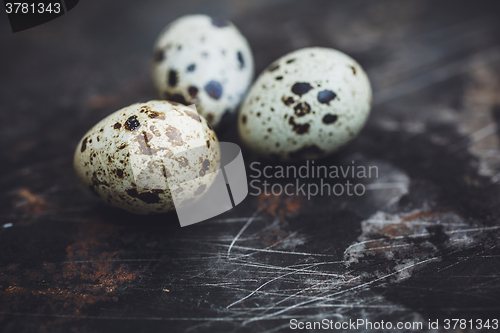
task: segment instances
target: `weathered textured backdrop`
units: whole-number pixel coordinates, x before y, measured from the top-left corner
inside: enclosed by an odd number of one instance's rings
[[[500,313],[500,163],[498,125],[500,118],[500,13],[495,2],[473,1],[268,1],[183,1],[83,1],[70,13],[50,23],[12,35],[5,16],[0,22],[0,99],[1,121],[0,330],[7,332],[130,331],[276,331],[287,328],[289,320],[354,319],[427,322],[428,318],[492,319]],[[181,229],[175,213],[154,217],[133,216],[105,206],[80,187],[72,170],[72,153],[80,137],[101,118],[126,105],[156,98],[148,73],[151,48],[160,30],[170,21],[187,13],[203,13],[230,18],[248,38],[254,53],[258,73],[279,56],[301,47],[320,46],[334,47],[354,57],[366,69],[374,88],[374,107],[369,123],[357,139],[336,155],[322,162],[326,165],[378,165],[380,178],[364,180],[368,193],[361,197],[249,196],[240,206],[214,219]],[[234,127],[219,134],[223,140],[239,142]],[[248,163],[258,158],[244,151]]]

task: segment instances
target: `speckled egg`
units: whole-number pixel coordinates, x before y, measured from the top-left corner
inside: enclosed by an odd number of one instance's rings
[[[239,134],[245,144],[252,150],[270,158],[286,161],[321,158],[337,150],[355,137],[363,127],[369,115],[372,98],[371,86],[367,75],[357,62],[345,54],[334,49],[315,47],[297,50],[282,57],[267,67],[252,86],[241,108],[238,120]]]
[[[74,155],[74,168],[79,179],[85,187],[110,205],[138,214],[164,213],[174,209],[173,192],[176,199],[175,203],[185,205],[193,203],[205,193],[215,179],[214,171],[218,170],[220,158],[220,149],[216,135],[210,125],[191,108],[175,102],[163,101],[150,101],[131,105],[113,113],[99,122],[87,132],[79,142]]]
[[[152,78],[161,98],[186,104],[196,104],[198,111],[214,127],[218,126],[223,116],[234,111],[243,99],[253,77],[254,67],[252,52],[246,39],[232,23],[224,19],[211,17],[204,15],[188,15],[177,19],[164,29],[157,41],[154,50],[152,64]]]

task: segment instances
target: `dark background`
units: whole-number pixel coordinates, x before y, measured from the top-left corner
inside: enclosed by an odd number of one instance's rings
[[[481,1],[128,1],[82,1],[70,13],[43,25],[13,35],[5,14],[0,14],[0,110],[1,114],[0,215],[0,331],[83,332],[227,331],[232,332],[287,330],[289,319],[346,321],[361,318],[373,321],[422,321],[451,318],[487,319],[500,318],[500,186],[500,150],[497,123],[500,119],[500,25],[498,3]],[[257,74],[278,57],[298,48],[313,46],[334,47],[352,56],[366,69],[374,89],[374,103],[370,120],[360,136],[337,154],[319,163],[327,165],[378,165],[380,178],[364,180],[368,192],[362,197],[249,196],[237,208],[208,221],[181,229],[175,213],[152,217],[136,216],[105,206],[79,186],[72,169],[72,155],[78,141],[91,126],[110,113],[130,104],[157,98],[149,77],[149,59],[155,39],[166,24],[178,17],[193,12],[230,18],[248,39],[254,53]],[[218,133],[220,140],[239,142],[233,125]],[[258,159],[244,150],[246,163]]]

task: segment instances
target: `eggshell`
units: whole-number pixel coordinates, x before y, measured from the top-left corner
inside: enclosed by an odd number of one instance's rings
[[[134,104],[117,111],[100,121],[85,134],[77,146],[74,155],[74,168],[78,178],[84,186],[110,205],[138,214],[165,213],[175,208],[171,192],[175,190],[177,203],[188,204],[196,202],[211,185],[215,177],[214,171],[219,168],[220,150],[216,134],[204,118],[199,116],[193,109],[175,102],[161,101],[149,101],[151,102]],[[194,180],[188,183],[183,180]]]
[[[186,104],[196,104],[199,113],[206,118],[212,126],[217,127],[223,116],[234,111],[241,102],[253,78],[254,62],[251,50],[245,38],[232,23],[224,19],[211,17],[204,15],[188,15],[180,18],[168,25],[160,35],[155,45],[152,63],[152,78],[161,98]]]
[[[258,78],[251,88],[241,108],[238,120],[239,133],[242,140],[251,150],[270,158],[286,161],[321,158],[334,152],[354,138],[363,127],[369,115],[372,98],[371,86],[367,75],[357,62],[342,52],[327,48],[314,47],[301,49],[287,54],[270,65]]]

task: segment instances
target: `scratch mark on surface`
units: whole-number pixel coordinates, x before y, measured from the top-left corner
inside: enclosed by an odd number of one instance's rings
[[[269,201],[264,205],[259,207],[252,215],[247,221],[234,238],[229,246],[227,253],[228,258],[230,255],[231,250],[236,242],[243,233],[255,219],[260,212],[267,207],[270,203],[270,201]]]
[[[337,292],[324,296],[320,297],[316,297],[310,300],[304,301],[285,308],[279,311],[266,315],[253,318],[243,322],[243,326],[251,322],[261,320],[268,319],[284,313],[299,307],[321,300],[332,300],[332,297],[347,293],[355,290],[364,288],[374,283],[388,278],[389,277],[415,266],[424,264],[431,261],[438,260],[438,258],[434,257],[414,264],[408,267],[402,268],[396,271],[381,277],[359,285],[353,287],[342,291]]]
[[[426,73],[419,75],[408,80],[380,90],[374,93],[373,105],[379,105],[411,93],[416,92],[434,84],[460,74],[465,73],[477,67],[483,66],[500,60],[500,48],[497,46],[477,53],[464,59],[459,60],[455,62],[450,63]],[[474,62],[475,59],[479,59],[481,61]]]

